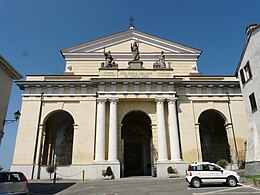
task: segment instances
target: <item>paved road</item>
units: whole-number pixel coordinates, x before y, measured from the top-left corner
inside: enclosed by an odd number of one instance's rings
[[[62,191],[67,188],[75,184],[77,182],[73,181],[64,181],[60,183],[58,183],[54,185],[52,182],[53,181],[45,180],[38,180],[34,181],[29,181],[29,194],[32,195],[50,195],[55,194]]]
[[[62,191],[59,192],[58,195],[84,194],[99,195],[174,195],[172,194],[181,195],[196,195],[217,194],[240,195],[256,194],[260,194],[260,188],[255,187],[248,185],[240,185],[236,187],[232,188],[226,186],[220,185],[208,185],[198,189],[191,188],[187,183],[184,178],[161,179],[149,177],[132,177],[116,180],[109,180],[95,181],[79,182]]]

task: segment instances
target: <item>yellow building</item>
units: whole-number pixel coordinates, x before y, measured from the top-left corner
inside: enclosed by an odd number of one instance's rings
[[[151,35],[135,30],[132,26],[129,30],[75,46],[61,51],[66,63],[65,73],[58,75],[43,75],[27,76],[25,81],[20,81],[16,84],[24,91],[22,102],[22,114],[20,120],[13,162],[11,170],[21,170],[30,178],[48,178],[46,171],[46,166],[52,164],[58,164],[58,173],[64,178],[81,178],[81,171],[85,170],[87,179],[102,179],[102,171],[111,165],[115,178],[132,176],[155,175],[155,167],[158,177],[167,177],[167,167],[177,168],[179,174],[184,175],[188,163],[196,161],[208,161],[215,162],[221,158],[226,159],[235,164],[243,157],[244,145],[247,135],[247,125],[242,96],[237,78],[230,76],[202,76],[198,70],[197,60],[201,53],[199,50]]]

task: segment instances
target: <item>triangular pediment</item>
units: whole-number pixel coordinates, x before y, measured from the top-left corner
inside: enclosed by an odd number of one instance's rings
[[[61,51],[64,56],[74,55],[82,55],[87,54],[85,55],[96,54],[102,54],[105,48],[106,51],[110,50],[113,53],[130,53],[130,45],[136,40],[139,44],[139,49],[141,53],[159,53],[160,51],[164,51],[169,54],[186,55],[199,56],[202,51],[183,45],[164,39],[151,35],[132,29],[126,31],[88,42],[72,47],[62,50]]]
[[[119,43],[106,47],[105,48],[106,51],[111,51],[112,53],[123,52],[130,52],[130,45],[133,44],[133,40],[128,40],[130,41],[124,41],[126,42]],[[143,52],[159,52],[163,50],[163,49],[157,46],[150,45],[146,43],[139,42],[139,50]],[[104,50],[104,48],[100,49],[97,50],[92,52],[103,52]],[[169,50],[164,49],[165,52],[169,52],[171,51],[167,51]]]

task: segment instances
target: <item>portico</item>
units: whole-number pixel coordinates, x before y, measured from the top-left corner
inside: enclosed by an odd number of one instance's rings
[[[118,149],[125,146],[118,143],[124,136],[119,137],[118,131],[121,131],[118,128],[120,121],[118,123],[118,104],[121,109],[120,101],[126,102],[133,99],[123,98],[116,97],[97,98],[97,121],[99,121],[97,127],[95,144],[96,142],[95,158],[94,163],[98,165],[99,164],[102,166],[107,163],[107,164],[111,163],[119,165],[119,161],[118,151],[123,151],[123,149]],[[157,163],[166,163],[174,163],[176,162],[181,163],[182,161],[180,157],[179,136],[177,120],[176,107],[176,98],[157,98],[159,97],[151,98],[146,97],[146,101],[152,102],[156,108],[156,117],[154,122],[157,127],[157,134],[153,135],[151,132],[151,136],[145,145],[148,144],[149,148],[152,142],[151,137],[158,137],[158,158]],[[124,119],[129,113],[140,111],[146,113],[140,108],[136,108],[124,115]],[[167,129],[166,126],[169,127],[169,133],[170,139],[167,139],[166,134]],[[152,167],[150,162],[148,166],[150,175],[152,174]],[[149,158],[154,158],[153,154],[151,153],[151,149],[149,149]],[[107,134],[109,135],[105,135],[105,126],[109,126]],[[145,133],[145,130],[139,130],[141,134]],[[170,155],[168,155],[168,148],[170,145]],[[168,116],[165,116],[165,111],[166,113],[168,109]],[[122,160],[124,154],[120,153]],[[137,91],[134,95],[140,95]],[[105,138],[106,136],[109,138],[106,142]],[[124,127],[127,128],[136,128],[134,127]],[[168,117],[168,120],[165,120],[165,117]],[[150,128],[151,124],[146,127]],[[106,112],[106,108],[110,109]],[[120,170],[118,170],[119,174],[120,176]],[[109,123],[105,124],[106,121]],[[105,120],[108,118],[109,120]],[[129,140],[125,142],[129,142]]]

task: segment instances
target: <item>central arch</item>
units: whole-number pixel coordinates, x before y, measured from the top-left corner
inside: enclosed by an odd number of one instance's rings
[[[133,111],[127,114],[126,114],[122,121],[122,137],[124,145],[124,177],[133,176],[142,176],[151,175],[151,149],[150,144],[152,136],[151,125],[151,121],[149,116],[145,113],[141,111]]]
[[[230,148],[225,127],[225,121],[223,117],[220,113],[215,110],[205,110],[199,117],[199,127],[201,144],[202,156],[203,161],[216,162],[220,159],[225,159],[229,162],[231,161],[230,156]]]

